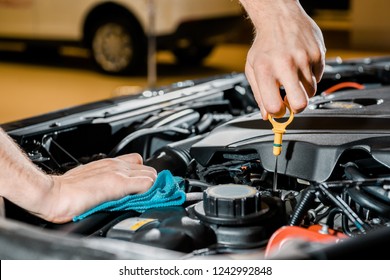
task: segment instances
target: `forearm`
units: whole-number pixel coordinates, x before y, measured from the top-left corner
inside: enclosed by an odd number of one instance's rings
[[[0,130],[0,196],[5,198],[22,207],[27,209],[32,212],[39,212],[43,205],[42,201],[45,199],[45,195],[48,194],[52,184],[51,177],[45,174],[34,165],[14,142],[1,128]]]

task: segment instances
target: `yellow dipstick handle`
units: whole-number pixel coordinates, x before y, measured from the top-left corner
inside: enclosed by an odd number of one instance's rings
[[[269,121],[270,121],[273,127],[272,131],[274,132],[274,136],[273,153],[276,156],[280,155],[280,154],[282,150],[282,137],[286,130],[286,127],[292,122],[294,118],[294,114],[291,109],[288,103],[288,102],[285,101],[286,107],[289,109],[290,113],[289,119],[285,122],[281,123],[276,121],[270,114],[268,117]]]

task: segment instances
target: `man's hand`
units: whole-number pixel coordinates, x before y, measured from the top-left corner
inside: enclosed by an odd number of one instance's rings
[[[256,30],[255,39],[248,53],[245,69],[246,75],[262,114],[264,120],[268,119],[268,113],[275,117],[281,117],[286,113],[286,108],[280,95],[280,87],[284,88],[293,113],[298,113],[305,109],[308,103],[308,99],[314,95],[324,70],[326,49],[321,31],[314,21],[307,15],[297,0],[240,0],[252,21]]]
[[[72,220],[73,217],[80,214],[105,201],[116,200],[130,194],[141,193],[146,192],[153,184],[157,175],[156,169],[143,165],[141,156],[137,154],[130,154],[114,158],[104,159],[89,163],[75,168],[60,176],[52,176],[53,183],[49,191],[43,194],[41,202],[41,207],[38,212],[34,214],[46,220],[56,223],[64,223]]]

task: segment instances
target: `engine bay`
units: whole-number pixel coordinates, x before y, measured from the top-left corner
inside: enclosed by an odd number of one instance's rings
[[[232,73],[200,80],[183,81],[166,87],[145,91],[133,96],[124,96],[59,111],[19,121],[3,124],[3,128],[18,144],[38,167],[50,174],[61,174],[79,165],[103,158],[136,152],[142,155],[145,164],[154,167],[158,172],[169,170],[174,176],[183,177],[185,184],[186,202],[180,206],[150,209],[142,213],[134,211],[100,212],[80,221],[59,225],[46,222],[28,213],[10,202],[5,200],[5,220],[28,226],[31,234],[20,237],[26,242],[16,245],[18,250],[8,252],[7,258],[18,258],[22,245],[45,241],[45,251],[33,256],[37,258],[89,258],[98,256],[115,259],[117,255],[83,255],[82,251],[74,252],[74,246],[83,247],[86,241],[93,250],[123,251],[119,246],[125,246],[128,253],[125,258],[191,259],[197,258],[356,259],[378,259],[377,251],[389,248],[390,192],[390,58],[380,57],[343,61],[339,59],[327,61],[324,75],[318,86],[317,95],[311,98],[305,111],[296,115],[283,137],[283,148],[278,160],[276,190],[274,184],[275,157],[272,152],[273,135],[271,123],[263,121],[244,73]],[[11,225],[4,225],[0,232],[15,228]],[[49,245],[54,242],[63,246],[56,249]],[[9,235],[1,234],[0,239],[6,242]]]

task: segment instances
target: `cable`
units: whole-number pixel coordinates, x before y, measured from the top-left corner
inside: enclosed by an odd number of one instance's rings
[[[331,87],[324,91],[323,92],[324,95],[328,95],[342,89],[348,88],[352,88],[362,90],[360,89],[365,89],[365,86],[359,83],[353,82],[344,82],[337,84]]]
[[[333,195],[328,189],[328,187],[325,182],[318,185],[318,186],[322,191],[336,206],[340,208],[343,212],[350,220],[356,227],[357,229],[363,233],[366,233],[365,226],[364,222],[360,219],[358,215],[346,204],[344,200],[343,200],[338,196]]]
[[[210,184],[209,184],[205,182],[199,180],[193,179],[187,179],[189,186],[189,191],[194,187],[201,188],[199,189],[204,190],[214,185]]]

